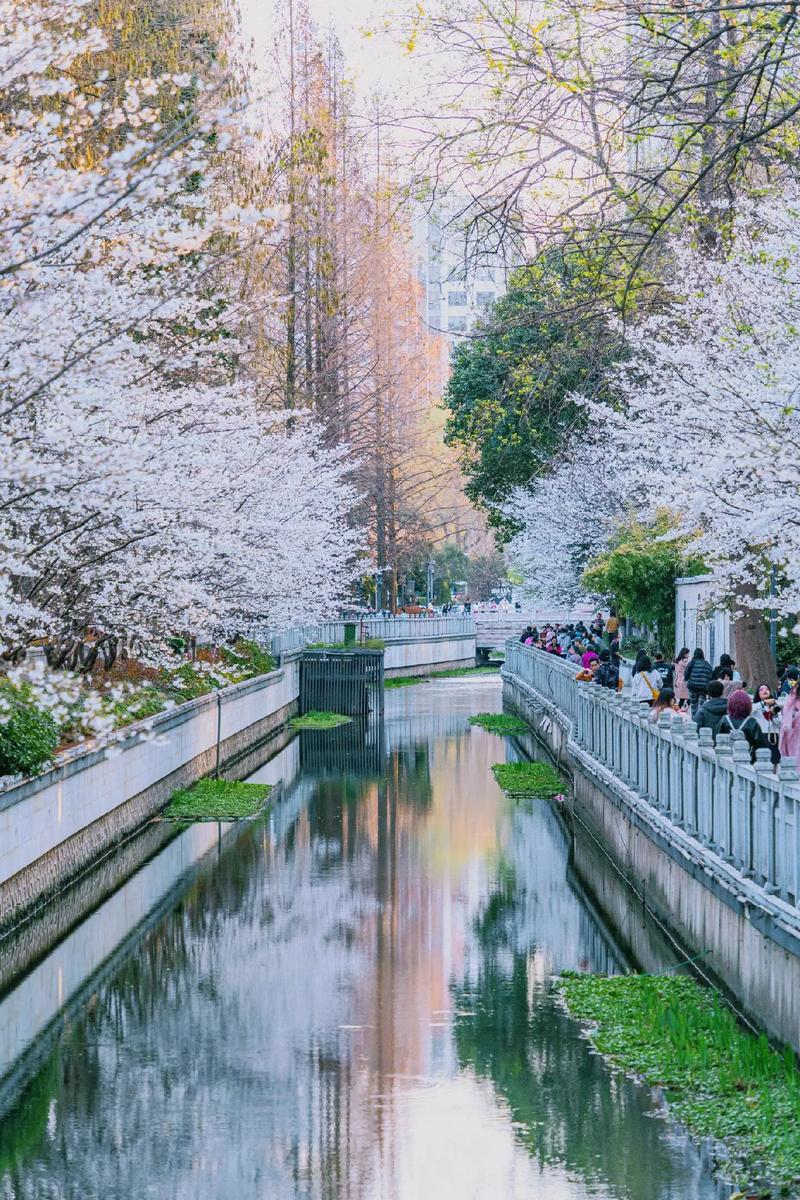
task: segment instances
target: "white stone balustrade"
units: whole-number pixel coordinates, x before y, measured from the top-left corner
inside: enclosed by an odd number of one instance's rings
[[[452,639],[475,640],[475,624],[471,616],[415,617],[403,616],[388,618],[373,618],[355,619],[351,622],[337,621],[293,628],[271,635],[257,629],[252,632],[258,640],[268,642],[272,652],[277,656],[295,651],[313,643],[339,643],[345,641],[345,624],[355,624],[358,638],[382,640],[387,643],[398,641],[424,641]]]
[[[571,722],[571,737],[586,754],[603,766],[639,797],[746,877],[789,904],[800,907],[800,780],[794,759],[785,758],[774,771],[768,750],[758,750],[756,763],[751,765],[749,747],[740,733],[722,734],[714,747],[709,731],[679,717],[662,716],[657,725],[650,721],[650,708],[590,682],[576,681],[577,668],[549,654],[510,641],[506,648],[505,674],[514,675]]]

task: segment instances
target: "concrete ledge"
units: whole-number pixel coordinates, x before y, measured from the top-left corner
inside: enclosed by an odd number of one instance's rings
[[[47,901],[54,893],[79,876],[101,856],[139,828],[163,808],[175,789],[192,784],[214,770],[216,762],[216,744],[138,793],[125,799],[117,806],[77,833],[61,842],[0,885],[0,929],[13,926]],[[221,742],[221,767],[227,774],[232,763],[264,743],[297,712],[297,702],[293,701]]]
[[[633,890],[683,945],[704,956],[709,968],[735,996],[746,1013],[772,1036],[800,1051],[800,913],[756,885],[663,816],[573,741],[568,717],[506,669],[503,673],[506,700],[532,725],[554,754],[573,772],[575,816],[605,849]],[[612,921],[615,915],[612,904],[606,912]]]
[[[400,677],[420,677],[433,674],[440,671],[456,669],[471,668],[475,666],[475,656],[464,659],[455,659],[409,667],[385,668],[384,674],[385,678]]]

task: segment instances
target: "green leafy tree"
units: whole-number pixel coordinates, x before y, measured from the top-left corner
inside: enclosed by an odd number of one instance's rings
[[[484,510],[502,542],[518,529],[502,509],[512,490],[543,474],[572,436],[578,436],[585,420],[584,412],[571,401],[573,393],[608,398],[604,370],[621,356],[622,342],[601,317],[592,314],[593,272],[590,264],[576,256],[555,251],[516,272],[506,295],[497,303],[473,336],[459,343],[453,355],[453,370],[444,398],[449,414],[445,432],[446,441],[459,451],[469,499]]]
[[[430,560],[434,561],[434,603],[441,604],[450,601],[454,583],[467,580],[469,571],[469,557],[455,542],[448,542],[428,553],[418,552],[408,567],[406,578],[414,581],[416,595],[421,599],[425,598],[427,579],[427,567]]]
[[[676,520],[668,510],[659,511],[653,523],[642,523],[633,518],[621,524],[608,550],[591,561],[583,575],[584,586],[591,592],[607,597],[619,611],[637,623],[656,630],[662,648],[667,651],[673,647],[675,632],[675,581],[679,576],[703,573],[705,569],[701,560],[687,556],[685,551],[686,541],[668,536],[676,525]]]

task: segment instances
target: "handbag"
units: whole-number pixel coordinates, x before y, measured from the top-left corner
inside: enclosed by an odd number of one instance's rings
[[[647,673],[643,671],[640,675],[644,678],[651,693],[653,701],[659,700],[660,691],[653,686]]]

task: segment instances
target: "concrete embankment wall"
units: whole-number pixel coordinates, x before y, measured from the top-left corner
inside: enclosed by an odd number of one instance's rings
[[[61,757],[56,767],[38,777],[0,789],[0,930],[15,923],[163,808],[175,788],[188,785],[215,769],[218,743],[221,767],[235,763],[239,778],[255,763],[254,752],[297,712],[300,675],[300,653],[286,654],[279,670],[189,702],[131,728],[107,745],[81,747]],[[441,635],[432,637],[413,637],[388,641],[384,655],[387,675],[424,674],[433,670],[475,665],[475,636]]]
[[[573,818],[583,826],[582,835],[596,840],[643,902],[691,953],[702,957],[702,965],[728,989],[744,1013],[772,1037],[800,1052],[800,923],[797,910],[744,876],[664,816],[593,759],[572,739],[570,719],[523,681],[504,670],[504,695],[508,704],[525,718],[573,777]],[[618,887],[604,885],[603,872],[593,871],[588,882],[596,901],[610,923],[617,926],[621,918]]]
[[[175,788],[191,784],[216,768],[217,742],[222,766],[269,738],[296,712],[299,692],[299,660],[290,657],[279,670],[189,702],[126,731],[125,735],[105,746],[78,748],[42,776],[0,790],[0,929],[13,923],[162,808]]]
[[[415,676],[449,669],[475,666],[476,643],[474,634],[470,636],[453,635],[422,639],[395,639],[386,642],[384,657],[385,676]]]

